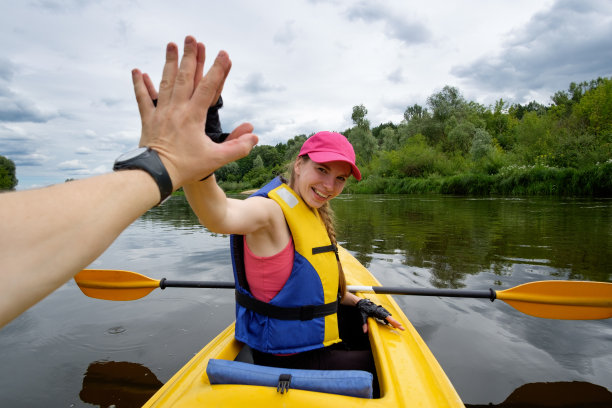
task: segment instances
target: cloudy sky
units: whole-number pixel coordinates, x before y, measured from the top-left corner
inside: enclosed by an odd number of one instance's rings
[[[140,129],[129,71],[136,67],[151,74],[155,82],[160,80],[166,42],[181,44],[188,33],[206,44],[208,55],[213,56],[221,49],[227,50],[234,64],[224,90],[225,107],[221,112],[223,126],[227,131],[245,120],[253,123],[262,144],[276,144],[298,135],[326,129],[341,131],[353,125],[350,118],[353,105],[363,104],[373,125],[389,121],[399,123],[407,106],[426,103],[426,98],[446,85],[457,86],[465,98],[489,105],[501,98],[510,102],[526,103],[532,100],[549,105],[551,95],[572,83],[612,75],[612,2],[608,0],[544,0],[384,1],[304,0],[268,1],[226,0],[222,1],[84,0],[0,0],[0,153],[17,163],[18,189],[37,187],[110,171],[116,156],[137,146]]]

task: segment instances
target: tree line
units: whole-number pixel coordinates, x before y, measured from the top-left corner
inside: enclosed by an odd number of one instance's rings
[[[353,106],[352,115],[353,126],[341,132],[353,143],[363,178],[359,183],[350,178],[345,191],[356,193],[437,193],[468,195],[547,195],[570,196],[612,196],[612,78],[601,78],[572,84],[566,89],[552,94],[550,106],[533,101],[526,104],[510,104],[502,99],[489,106],[465,99],[457,87],[447,86],[427,98],[425,106],[415,104],[407,107],[400,123],[386,122],[373,127],[367,117],[367,108],[362,105]],[[233,192],[258,188],[277,175],[284,173],[309,135],[301,134],[274,146],[256,145],[249,155],[216,171],[217,180],[226,191]],[[0,155],[0,189],[14,189],[17,184],[14,162]]]
[[[341,131],[353,144],[364,180],[357,183],[351,178],[346,191],[356,193],[428,193],[501,195],[612,196],[612,78],[601,78],[572,84],[568,88],[551,95],[551,105],[544,105],[534,101],[526,104],[509,104],[501,98],[489,107],[465,99],[457,87],[447,86],[428,97],[425,106],[415,104],[407,107],[400,123],[386,122],[372,128],[367,116],[367,108],[362,105],[353,106],[352,117],[354,126]],[[301,134],[275,146],[257,145],[247,157],[226,166],[215,172],[220,185],[229,192],[257,188],[284,171],[288,163],[294,159],[307,135]]]

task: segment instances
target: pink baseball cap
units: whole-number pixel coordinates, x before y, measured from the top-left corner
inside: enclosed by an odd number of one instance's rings
[[[346,137],[338,133],[326,131],[322,131],[315,134],[307,139],[304,143],[299,153],[299,156],[308,154],[309,158],[315,162],[320,163],[325,163],[335,161],[340,161],[348,163],[351,165],[353,175],[357,180],[361,180],[361,174],[355,163],[355,155],[353,147]]]

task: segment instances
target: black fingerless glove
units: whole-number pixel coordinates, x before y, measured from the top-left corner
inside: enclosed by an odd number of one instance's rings
[[[205,132],[210,138],[212,140],[217,143],[223,143],[230,134],[222,132],[218,111],[223,105],[223,101],[220,95],[219,98],[215,104],[215,105],[209,107],[207,114],[207,119],[205,125]],[[157,99],[153,99],[154,106],[157,106]]]
[[[223,101],[220,95],[219,98],[215,105],[209,107],[207,113],[207,117],[205,127],[205,132],[214,142],[218,143],[222,143],[229,135],[229,133],[223,133],[220,122],[218,110],[223,106]]]
[[[368,299],[360,299],[356,305],[360,312],[362,317],[363,323],[366,324],[367,322],[367,318],[370,317],[376,318],[386,324],[388,324],[386,317],[391,315],[383,306],[377,305]]]

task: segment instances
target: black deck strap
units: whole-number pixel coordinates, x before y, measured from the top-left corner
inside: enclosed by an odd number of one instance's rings
[[[246,277],[246,273],[244,263],[244,235],[233,235],[232,244],[232,251],[234,255],[234,262],[236,269],[236,274],[238,278],[238,283],[241,287],[250,292],[250,288]]]
[[[298,320],[305,321],[326,316],[336,313],[338,306],[338,301],[336,301],[321,305],[310,305],[299,307],[281,307],[260,301],[246,294],[235,291],[236,302],[242,306],[261,315],[281,320]]]
[[[286,390],[287,394],[288,393],[290,386],[292,376],[289,374],[281,374],[279,377],[277,388],[277,392],[281,393],[279,394],[284,394]]]

